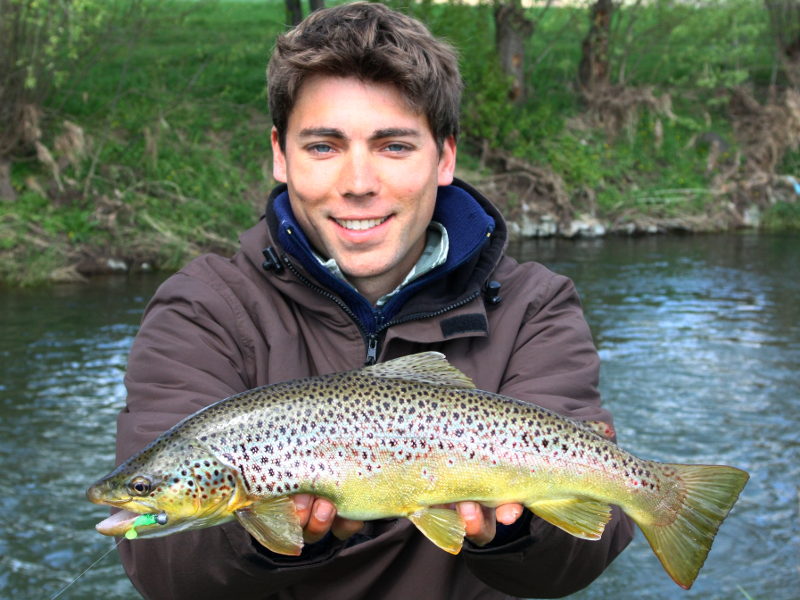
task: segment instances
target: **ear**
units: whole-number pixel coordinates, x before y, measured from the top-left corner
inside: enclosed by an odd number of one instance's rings
[[[457,146],[454,136],[449,136],[444,141],[442,149],[440,154],[438,166],[438,186],[450,185],[453,181],[456,163]]]
[[[286,173],[286,159],[284,151],[280,147],[277,129],[273,126],[271,133],[271,142],[273,154],[273,176],[275,180],[282,183],[286,183],[287,178]]]

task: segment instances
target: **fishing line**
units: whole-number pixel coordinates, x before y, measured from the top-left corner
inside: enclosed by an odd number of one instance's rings
[[[50,600],[55,600],[59,597],[71,586],[87,572],[100,562],[115,550],[119,545],[125,538],[121,538],[117,543],[113,545],[110,549],[97,559],[82,572],[65,586],[58,591],[55,595],[50,598]]]
[[[161,513],[155,513],[145,514],[138,516],[123,537],[105,553],[97,559],[82,572],[54,595],[49,600],[55,600],[60,596],[73,584],[97,564],[117,548],[124,539],[132,540],[138,537],[137,527],[145,525],[165,525],[168,520],[167,514],[163,512]]]

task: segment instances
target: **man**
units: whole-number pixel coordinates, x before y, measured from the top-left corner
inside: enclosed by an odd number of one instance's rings
[[[611,421],[597,394],[598,359],[572,283],[535,263],[520,265],[503,254],[507,229],[498,211],[475,190],[454,178],[461,84],[454,53],[416,21],[378,4],[359,3],[318,11],[278,40],[268,71],[275,178],[282,183],[270,195],[264,220],[241,236],[241,249],[231,260],[213,255],[198,258],[163,284],[148,307],[129,360],[127,406],[119,418],[118,459],[124,459],[186,415],[217,400],[256,386],[294,378],[345,370],[424,350],[439,350],[480,387],[541,405],[575,418]],[[136,587],[148,598],[426,598],[495,598],[566,595],[592,582],[631,539],[630,522],[616,510],[600,542],[578,540],[510,503],[491,511],[469,501],[457,504],[468,531],[463,552],[455,557],[433,546],[406,519],[357,522],[335,517],[335,506],[323,498],[299,495],[294,497],[307,542],[301,557],[285,557],[266,551],[237,523],[119,546],[125,567]]]

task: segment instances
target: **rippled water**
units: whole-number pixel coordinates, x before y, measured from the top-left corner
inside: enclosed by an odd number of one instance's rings
[[[580,242],[545,240],[511,248],[514,255],[538,260],[576,280],[603,362],[601,385],[606,404],[614,412],[621,445],[640,456],[669,462],[728,463],[750,471],[752,479],[721,531],[693,589],[684,593],[669,580],[639,532],[632,544],[592,586],[573,597],[582,600],[620,598],[720,598],[788,599],[799,597],[800,526],[798,516],[798,488],[800,480],[800,241],[797,237],[746,235],[597,240]],[[148,278],[94,280],[91,284],[40,290],[0,290],[0,466],[3,476],[0,512],[4,518],[0,543],[0,598],[49,598],[112,545],[92,529],[104,512],[84,500],[85,487],[113,465],[114,418],[125,400],[122,380],[127,352],[143,307],[159,280]],[[62,598],[137,598],[113,552],[68,590]]]
[[[800,528],[798,517],[800,470],[800,239],[794,237],[745,236],[656,238],[569,243],[555,241],[529,245],[515,252],[548,264],[576,281],[602,358],[601,387],[605,402],[615,415],[620,445],[640,456],[670,462],[727,463],[747,470],[752,477],[727,521],[722,526],[705,565],[691,591],[683,593],[668,580],[639,531],[631,546],[591,588],[573,597],[584,599],[632,598],[719,598],[794,599],[800,597]]]
[[[158,283],[153,279],[128,280],[119,278],[96,280],[89,285],[61,286],[45,290],[0,290],[0,466],[3,476],[0,510],[4,520],[0,554],[0,598],[49,598],[112,545],[111,539],[98,536],[92,529],[103,511],[84,500],[87,482],[113,467],[115,417],[124,401],[123,375],[130,345],[145,303]],[[139,598],[125,576],[114,552],[65,593],[63,598]]]

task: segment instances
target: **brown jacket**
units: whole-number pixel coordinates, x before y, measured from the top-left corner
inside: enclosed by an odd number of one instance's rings
[[[321,287],[297,258],[286,254],[279,244],[275,219],[270,217],[242,235],[240,251],[231,259],[209,254],[195,260],[161,286],[148,307],[131,352],[126,380],[128,399],[118,421],[118,461],[126,458],[185,416],[217,400],[256,386],[299,377],[356,368],[364,364],[370,341],[335,294]],[[529,515],[499,535],[502,539],[481,549],[469,545],[456,557],[437,549],[405,519],[368,522],[360,533],[344,543],[328,539],[307,546],[300,558],[277,556],[260,547],[237,522],[166,537],[122,542],[119,549],[126,571],[137,588],[146,598],[239,599],[497,599],[511,596],[554,597],[569,594],[589,584],[631,540],[631,524],[617,509],[600,542],[579,540]],[[610,415],[601,407],[597,388],[598,358],[572,282],[535,263],[520,264],[503,254],[506,227],[497,211],[473,189],[457,181],[497,223],[490,240],[464,265],[415,294],[377,337],[380,361],[427,349],[440,351],[481,388],[535,403],[578,419],[610,421]],[[499,302],[491,303],[483,285],[490,279],[500,283]]]

